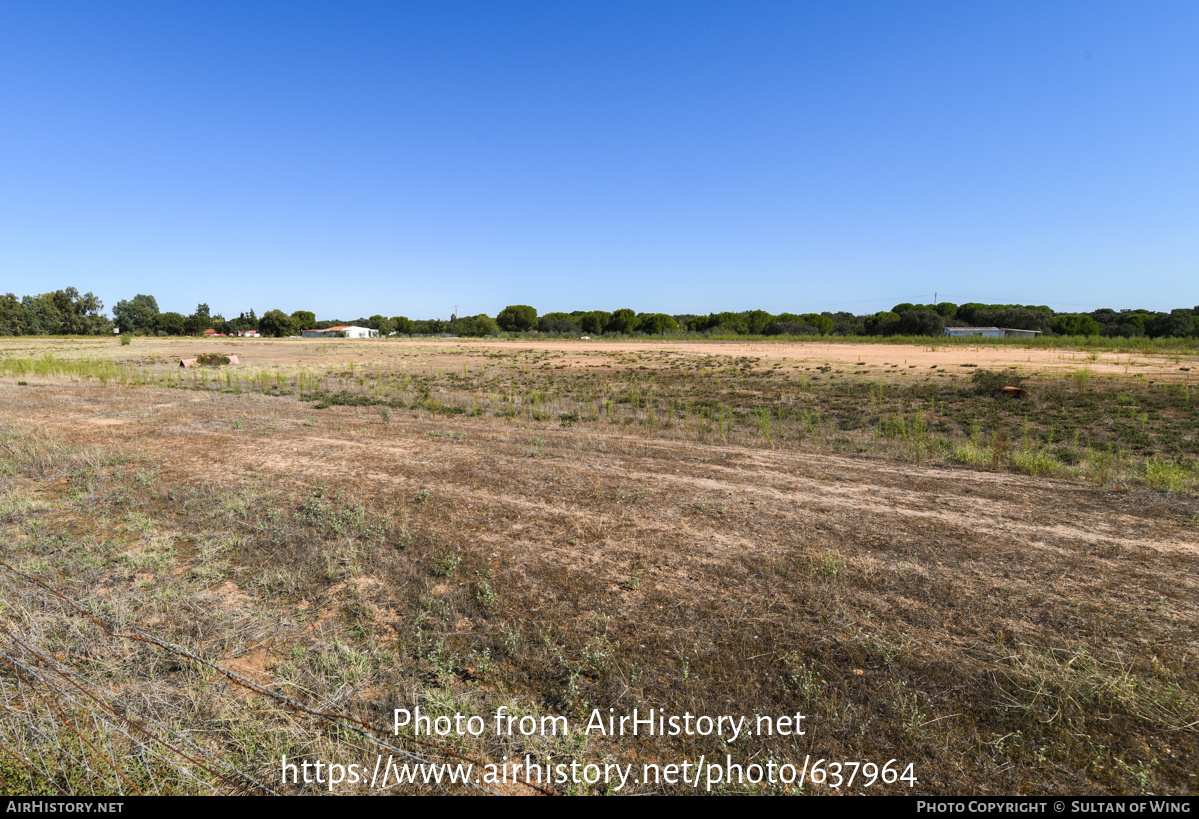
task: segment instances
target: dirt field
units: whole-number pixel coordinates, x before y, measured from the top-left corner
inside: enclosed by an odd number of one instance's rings
[[[48,587],[319,711],[365,720],[402,749],[442,762],[461,754],[481,765],[533,756],[632,767],[639,779],[647,764],[794,765],[806,782],[715,782],[714,793],[1195,794],[1199,733],[1199,505],[1194,494],[1195,408],[1188,361],[1012,348],[786,345],[461,342],[28,342],[2,342],[0,357],[119,362],[124,382],[83,372],[0,376],[0,553],[6,722],[0,722],[0,791],[61,787],[183,792],[236,791],[204,772],[185,780],[180,757],[154,761],[118,735],[125,711],[81,730],[82,705],[38,681],[56,661],[139,713],[195,739],[205,753],[279,791],[316,792],[325,787],[279,784],[279,757],[372,762],[379,749],[144,641],[132,644],[27,580],[37,576]],[[604,718],[654,708],[671,715],[805,716],[803,736],[608,736],[584,729],[596,708]],[[392,737],[393,709],[420,706],[433,715],[482,715],[483,736]],[[703,793],[716,772],[705,767],[698,786],[664,781],[550,783],[552,792]],[[569,736],[497,736],[490,723],[501,705],[518,714],[567,716]],[[1018,374],[1037,399],[1011,407],[970,388],[972,369]],[[178,374],[177,359],[210,348],[238,354],[246,364],[206,375]],[[911,778],[866,784],[860,763],[888,764]],[[491,782],[496,793],[537,792],[525,785]],[[80,745],[75,735],[106,735],[109,745]],[[405,786],[399,790],[461,791],[461,786]]]
[[[943,369],[971,365],[994,369],[1015,367],[1032,372],[1066,372],[1085,368],[1098,375],[1140,375],[1144,377],[1195,380],[1179,369],[1181,363],[1199,368],[1199,356],[1068,350],[991,346],[824,343],[627,342],[595,340],[514,341],[510,340],[428,339],[362,345],[353,340],[243,339],[181,340],[175,339],[138,339],[136,350],[143,360],[157,356],[165,366],[177,364],[178,356],[214,349],[236,354],[260,366],[296,366],[305,361],[332,365],[358,361],[369,367],[382,366],[416,354],[423,364],[442,368],[483,363],[497,355],[535,354],[552,356],[556,363],[574,367],[594,366],[624,357],[652,352],[679,359],[751,356],[755,359],[801,369],[806,365],[829,363],[837,368],[903,366],[923,371],[935,366]],[[0,341],[0,355],[41,354],[51,349],[72,357],[99,357],[117,360],[130,358],[130,349],[117,346],[111,340],[55,342],[32,339],[4,339]]]

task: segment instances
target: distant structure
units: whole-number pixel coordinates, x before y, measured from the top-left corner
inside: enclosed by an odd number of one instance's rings
[[[1042,333],[1040,331],[1011,328],[987,327],[945,327],[944,335],[950,337],[958,337],[977,336],[993,338],[1013,337],[1026,338],[1034,338]]]
[[[326,338],[330,337],[339,338],[371,338],[378,337],[378,331],[363,327],[353,326],[337,326],[328,328],[304,330],[302,334],[304,338]]]
[[[944,336],[954,337],[979,336],[993,338],[1001,338],[1005,336],[1004,330],[997,327],[946,327],[944,330]]]

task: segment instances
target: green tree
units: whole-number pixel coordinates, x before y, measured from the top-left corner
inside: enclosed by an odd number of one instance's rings
[[[238,317],[231,320],[228,323],[233,332],[253,330],[258,330],[259,320],[253,309],[247,312],[241,312]]]
[[[91,292],[81,295],[73,286],[45,295],[53,300],[60,317],[59,333],[77,335],[93,335],[110,329],[109,322],[101,313],[103,303]]]
[[[721,313],[713,313],[706,317],[700,317],[693,320],[689,326],[692,330],[710,334],[735,335],[743,335],[749,332],[749,321],[743,313],[723,312]]]
[[[767,325],[762,332],[766,335],[788,335],[793,336],[816,335],[820,332],[816,328],[805,322],[799,317],[792,314],[783,314],[779,319]]]
[[[185,332],[190,335],[200,335],[213,326],[212,320],[207,316],[197,313],[185,318]]]
[[[656,335],[662,335],[668,332],[678,332],[678,323],[671,315],[660,313],[641,315],[637,325],[637,330],[644,333]]]
[[[143,333],[153,329],[155,320],[159,313],[158,303],[153,295],[138,294],[130,301],[120,300],[113,309],[114,320],[121,331],[131,333]]]
[[[1100,324],[1094,319],[1089,316],[1083,315],[1063,314],[1055,317],[1053,321],[1053,332],[1058,335],[1085,336],[1099,335],[1102,329]]]
[[[1194,321],[1190,309],[1175,309],[1168,315],[1163,314],[1155,317],[1146,328],[1148,334],[1152,337],[1171,338],[1185,337],[1193,333]]]
[[[152,329],[174,336],[184,335],[187,331],[187,318],[181,314],[176,312],[165,312],[157,315]]]
[[[959,306],[956,312],[957,320],[968,326],[979,326],[981,322],[979,320],[978,315],[981,311],[988,310],[991,306],[981,303],[966,303]]]
[[[834,322],[831,317],[815,313],[801,315],[801,321],[815,329],[821,335],[827,335],[831,333],[834,327]]]
[[[1053,325],[1053,315],[1051,311],[1037,307],[1012,306],[989,310],[979,310],[975,312],[975,319],[979,326],[997,326],[1003,328],[1011,328],[1051,332]]]
[[[466,337],[484,337],[490,335],[495,335],[500,331],[497,321],[484,314],[457,318],[450,322],[450,332]]]
[[[300,310],[292,312],[291,317],[296,320],[297,324],[301,331],[315,328],[316,324],[316,318],[314,313],[310,311]]]
[[[428,320],[418,320],[413,323],[413,334],[422,335],[438,335],[450,332],[450,322],[439,319],[430,319]]]
[[[101,313],[104,304],[92,293],[80,294],[76,288],[70,287],[64,289],[22,298],[20,302],[21,318],[17,322],[11,316],[6,323],[11,331],[20,328],[20,332],[27,334],[93,335],[106,332],[111,329],[111,323]],[[14,313],[12,301],[5,299],[9,313]]]
[[[898,332],[902,334],[922,336],[938,336],[944,334],[945,320],[943,316],[931,309],[914,309],[902,312],[900,316]]]
[[[762,335],[765,327],[776,318],[769,313],[762,310],[754,310],[743,313],[746,319],[747,333],[754,335]]]
[[[622,308],[613,312],[611,319],[605,328],[604,332],[630,333],[635,329],[637,322],[637,317],[635,312],[629,308]]]
[[[589,334],[599,335],[603,333],[612,320],[612,314],[605,311],[590,311],[577,315],[576,319],[582,331]]]
[[[36,296],[24,296],[21,303],[24,316],[24,321],[27,335],[52,335],[61,333],[62,317],[55,302],[47,293]]]
[[[533,328],[537,320],[537,310],[529,305],[509,305],[502,310],[496,318],[498,326],[507,332],[526,332]]]
[[[25,331],[24,311],[20,300],[12,292],[0,297],[0,335],[9,336],[22,335]]]
[[[576,334],[580,333],[580,325],[573,315],[560,312],[554,312],[540,316],[537,325],[539,331],[545,333],[553,333]]]
[[[258,326],[259,333],[264,336],[281,337],[299,334],[301,329],[299,321],[281,310],[276,309],[267,311],[259,321]]]
[[[866,318],[864,324],[865,334],[881,336],[893,335],[898,331],[900,316],[893,312],[883,311]]]

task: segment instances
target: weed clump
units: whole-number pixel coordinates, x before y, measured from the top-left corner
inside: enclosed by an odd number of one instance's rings
[[[448,578],[453,576],[461,561],[461,550],[456,545],[453,551],[448,551],[438,557],[435,563],[433,571],[434,576]]]
[[[1178,493],[1185,491],[1190,471],[1185,463],[1155,457],[1146,461],[1144,466],[1146,482],[1152,487],[1161,491]]]
[[[231,363],[231,359],[227,355],[218,353],[206,353],[197,356],[196,362],[203,366],[216,366],[227,365]]]

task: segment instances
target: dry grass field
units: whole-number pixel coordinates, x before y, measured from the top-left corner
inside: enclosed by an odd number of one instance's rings
[[[17,340],[0,341],[0,791],[58,793],[328,792],[328,786],[280,783],[281,758],[373,767],[377,756],[484,765],[526,756],[602,766],[695,763],[804,764],[892,763],[915,781],[837,782],[808,766],[805,782],[717,782],[712,793],[1196,794],[1199,735],[1199,364],[1195,357],[1093,354],[1013,347],[906,347],[895,345],[441,341]],[[607,736],[582,730],[594,710],[620,717],[636,709],[678,715],[805,716],[803,736]],[[419,706],[424,714],[484,716],[481,736],[393,734],[393,710]],[[515,715],[567,716],[568,735],[496,735],[492,720],[500,707]],[[550,783],[554,792],[700,793],[708,783],[627,782]],[[460,785],[407,783],[380,789],[345,781],[334,792],[472,792]],[[237,353],[241,365],[181,370],[178,359],[205,352]],[[497,793],[537,793],[523,783],[487,783]],[[1028,401],[995,397],[996,386],[1024,387]]]

